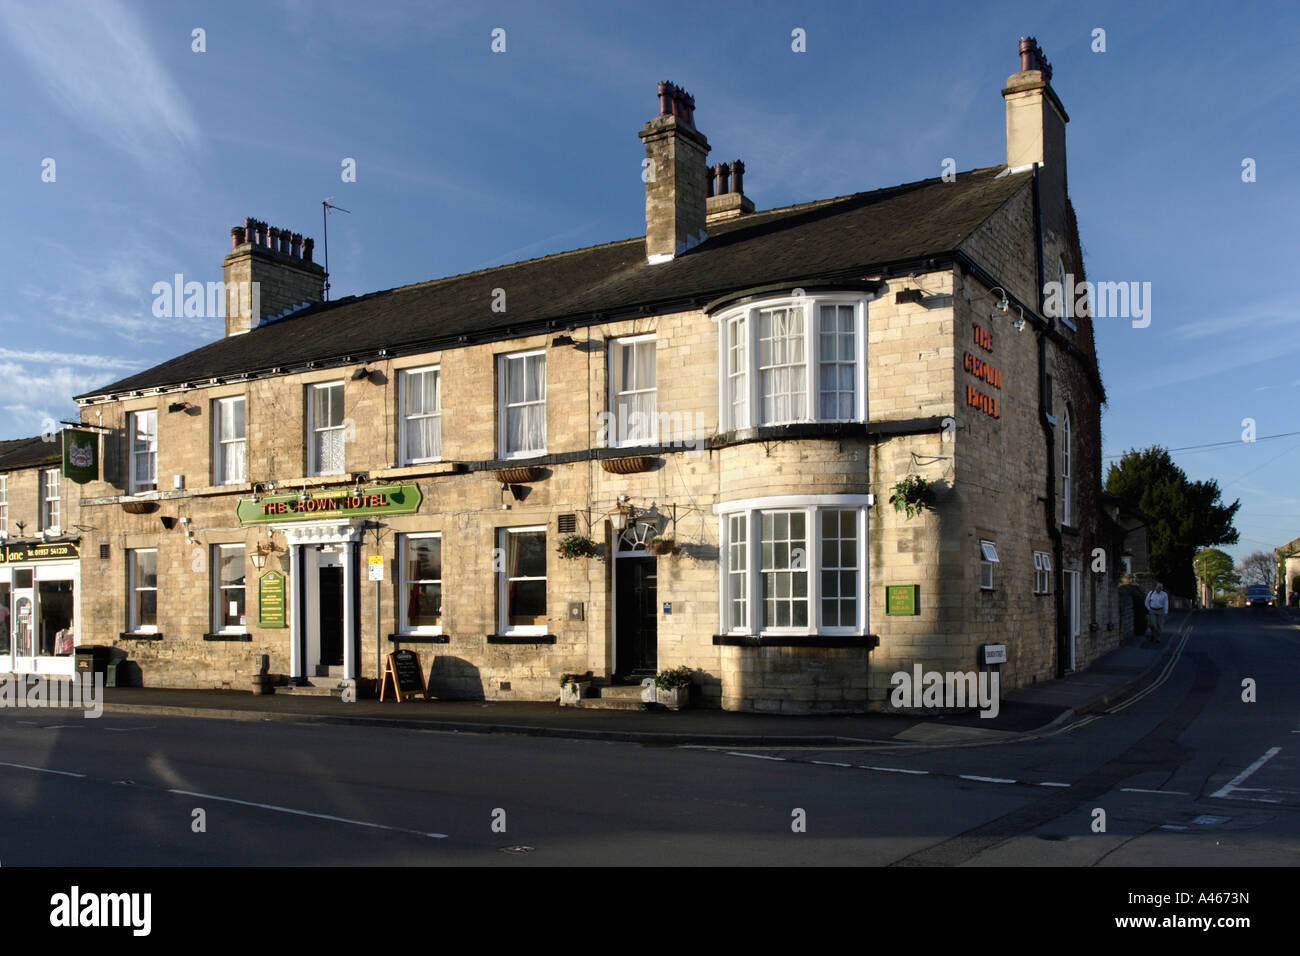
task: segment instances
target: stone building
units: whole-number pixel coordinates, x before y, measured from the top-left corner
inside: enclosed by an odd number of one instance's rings
[[[78,507],[74,485],[62,475],[62,444],[57,433],[43,436],[0,442],[0,674],[12,673],[69,676],[74,673],[73,650],[78,642],[81,604]]]
[[[1006,88],[1007,158],[1004,165],[762,212],[745,196],[742,163],[708,165],[709,143],[694,121],[695,100],[672,84],[660,84],[658,115],[644,125],[647,233],[631,239],[327,303],[308,239],[250,220],[234,229],[224,271],[231,314],[224,339],[78,398],[84,421],[105,427],[103,480],[84,486],[88,640],[126,648],[150,685],[245,688],[265,655],[271,673],[296,684],[369,685],[393,648],[414,648],[437,696],[553,700],[562,674],[592,674],[599,694],[667,667],[690,667],[704,706],[768,711],[847,712],[885,707],[894,671],[1000,667],[1004,690],[1082,668],[1118,643],[1117,529],[1101,502],[1099,407],[1104,398],[1088,314],[1047,314],[1046,283],[1085,275],[1066,179],[1065,112],[1037,43],[1026,39]],[[889,502],[906,477],[928,505],[910,517]],[[593,557],[560,555],[572,534],[596,545]],[[985,665],[985,645],[1005,649],[1005,663]],[[238,282],[256,283],[261,297],[238,294]]]

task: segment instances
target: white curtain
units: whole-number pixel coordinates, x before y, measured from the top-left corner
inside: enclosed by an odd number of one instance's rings
[[[507,451],[514,452],[541,450],[545,448],[546,436],[545,402],[546,392],[545,355],[531,355],[507,360],[506,369],[507,418],[506,423]]]
[[[806,389],[806,362],[804,344],[804,318],[802,308],[768,310],[760,313],[759,365],[763,423],[798,421],[807,418]]]

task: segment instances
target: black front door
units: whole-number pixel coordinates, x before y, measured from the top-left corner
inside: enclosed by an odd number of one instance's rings
[[[320,664],[324,666],[337,666],[343,664],[343,569],[337,566],[319,567],[319,608]]]
[[[627,679],[653,675],[657,670],[657,627],[656,580],[657,562],[653,556],[640,557],[620,557],[615,560],[616,589],[615,672],[617,677]]]

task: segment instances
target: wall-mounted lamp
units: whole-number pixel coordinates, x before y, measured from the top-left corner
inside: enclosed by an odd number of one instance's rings
[[[572,346],[576,344],[574,339],[569,334],[562,334],[553,338],[551,343],[552,347]]]
[[[169,404],[167,409],[169,413],[183,412],[195,407],[193,404],[187,401],[178,401]]]
[[[1001,297],[997,302],[995,306],[998,310],[1005,313],[1009,311],[1009,301],[1006,292],[1000,287],[994,287],[989,293],[996,292],[1001,293]]]
[[[370,377],[372,373],[370,369],[363,366],[355,370],[351,377],[351,381],[356,381],[366,379]]]

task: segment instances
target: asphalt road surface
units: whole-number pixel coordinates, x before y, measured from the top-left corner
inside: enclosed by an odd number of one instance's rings
[[[1142,695],[1033,739],[933,724],[911,743],[822,750],[736,750],[349,727],[113,715],[87,720],[75,711],[0,710],[0,866],[124,866],[327,865],[720,865],[1295,866],[1300,860],[1300,631],[1275,612],[1201,612],[1161,682]],[[1254,681],[1255,702],[1243,701],[1243,681]]]

